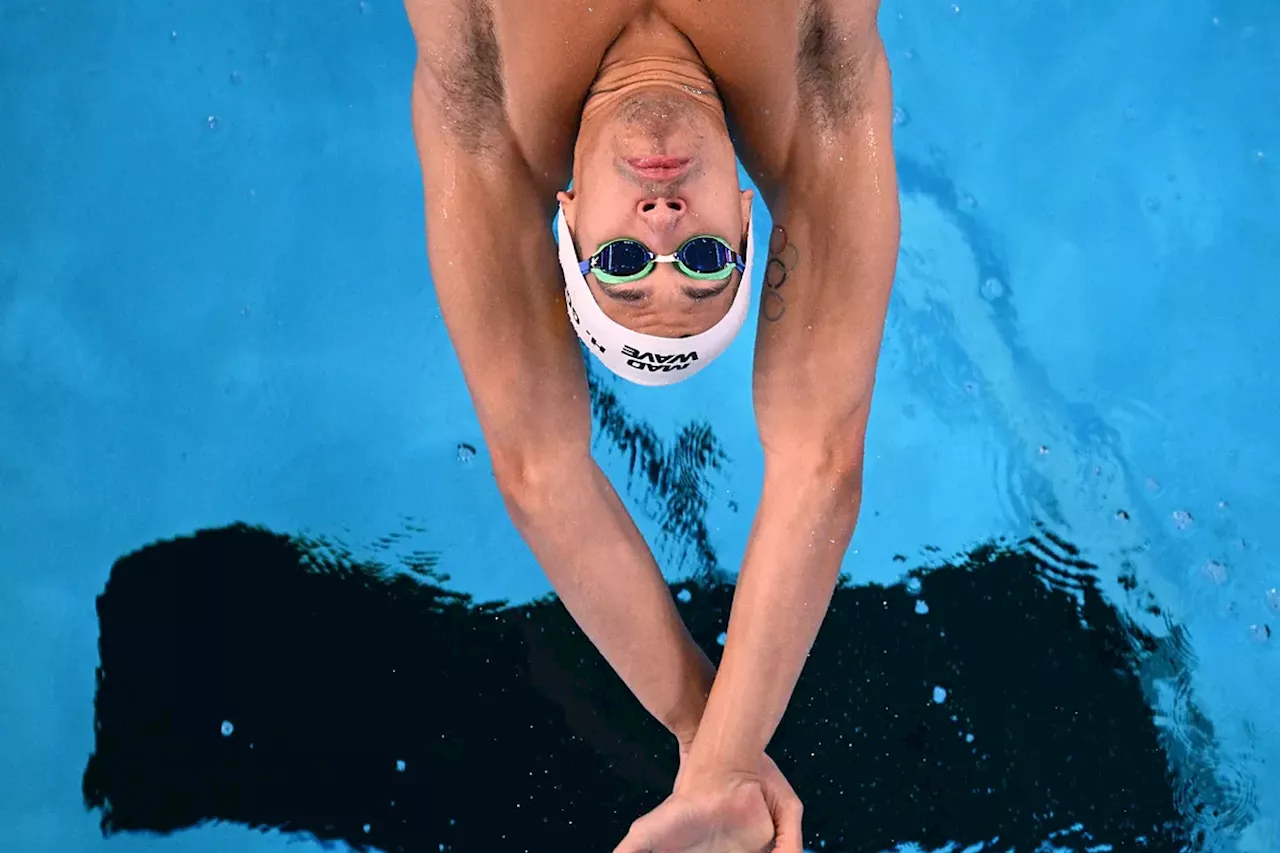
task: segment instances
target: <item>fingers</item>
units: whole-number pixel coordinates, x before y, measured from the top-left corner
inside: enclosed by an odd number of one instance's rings
[[[798,798],[788,798],[782,802],[774,815],[776,832],[773,853],[804,853],[802,841],[802,821],[803,807]]]
[[[775,826],[775,835],[773,853],[803,853],[802,832],[803,805],[790,784],[773,764],[770,776],[770,783],[764,790],[768,807]]]
[[[646,834],[639,821],[633,823],[627,835],[614,850],[613,853],[651,853],[651,849],[646,840]]]

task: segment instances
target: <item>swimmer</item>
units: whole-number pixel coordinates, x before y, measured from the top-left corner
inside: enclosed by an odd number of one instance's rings
[[[438,302],[486,439],[498,487],[511,517],[571,615],[636,697],[678,739],[680,764],[671,796],[632,825],[614,852],[801,853],[801,802],[765,750],[786,708],[828,606],[856,523],[861,496],[865,430],[900,238],[889,68],[876,23],[877,0],[406,0],[418,48],[411,112],[424,180],[428,254]],[[739,575],[719,672],[689,636],[650,550],[590,451],[592,421],[583,351],[623,379],[649,387],[682,381],[705,369],[736,338],[750,308],[757,245],[762,256],[752,391],[765,471],[762,494]],[[770,232],[754,233],[762,202],[773,222]],[[739,184],[739,160],[762,197]]]

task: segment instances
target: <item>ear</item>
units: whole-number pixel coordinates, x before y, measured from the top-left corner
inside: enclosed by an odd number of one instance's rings
[[[566,190],[556,193],[556,199],[564,212],[564,220],[571,232],[577,232],[577,193],[570,190]]]
[[[741,212],[743,223],[742,241],[745,246],[745,244],[751,221],[751,214],[755,191],[748,189],[741,192]]]

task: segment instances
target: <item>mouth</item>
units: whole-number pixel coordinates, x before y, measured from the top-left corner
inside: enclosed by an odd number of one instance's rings
[[[636,174],[648,180],[661,181],[669,181],[681,177],[688,171],[690,164],[690,158],[663,156],[649,156],[651,157],[628,158],[626,162],[629,168]]]

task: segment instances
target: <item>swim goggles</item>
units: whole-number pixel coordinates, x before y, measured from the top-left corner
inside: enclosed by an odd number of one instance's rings
[[[637,281],[649,275],[656,267],[656,263],[673,263],[679,271],[690,278],[702,280],[722,280],[729,277],[734,270],[745,271],[745,260],[735,252],[727,241],[712,235],[698,235],[686,240],[672,255],[658,255],[641,242],[631,238],[619,238],[603,244],[592,257],[579,263],[579,269],[584,276],[592,271],[600,282],[606,284],[624,284]]]

